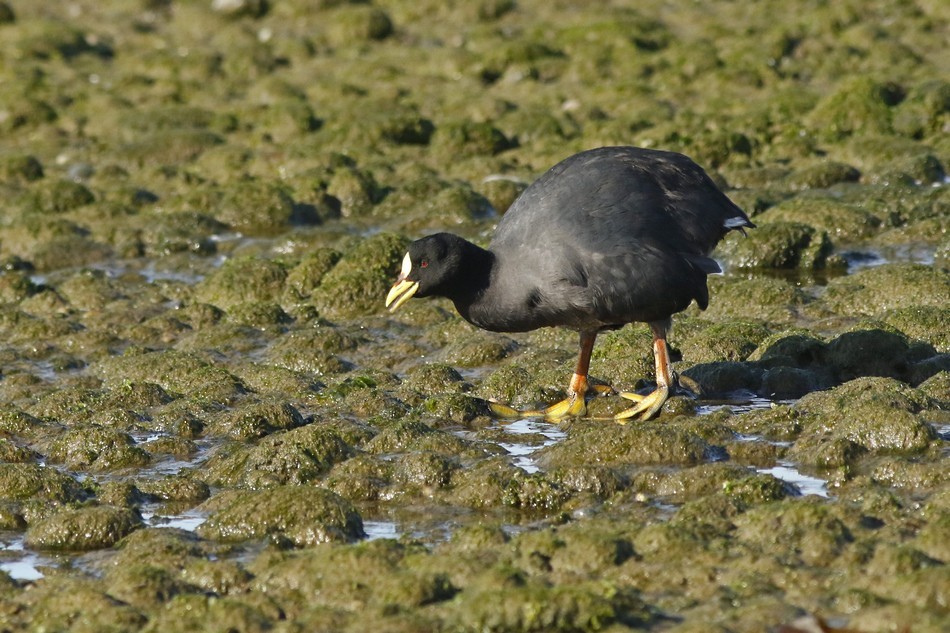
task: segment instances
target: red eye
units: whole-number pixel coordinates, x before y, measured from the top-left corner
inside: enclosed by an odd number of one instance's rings
[[[421,260],[420,263],[420,268],[424,268],[428,267],[429,263],[428,260]]]

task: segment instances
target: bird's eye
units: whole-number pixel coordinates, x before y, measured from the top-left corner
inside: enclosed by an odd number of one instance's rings
[[[427,268],[429,264],[428,260],[426,260],[424,259],[420,261],[420,268]]]

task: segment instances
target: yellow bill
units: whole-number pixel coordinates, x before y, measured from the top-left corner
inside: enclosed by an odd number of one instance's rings
[[[414,296],[419,287],[419,283],[407,279],[403,279],[396,282],[392,287],[387,295],[385,305],[393,312],[399,308],[404,303]]]

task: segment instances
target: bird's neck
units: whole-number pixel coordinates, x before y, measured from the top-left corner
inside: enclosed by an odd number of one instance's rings
[[[490,324],[485,322],[484,315],[485,308],[494,303],[492,281],[497,272],[498,261],[494,253],[465,240],[461,255],[450,283],[446,286],[441,294],[452,300],[459,314],[468,321],[482,328],[491,329]]]

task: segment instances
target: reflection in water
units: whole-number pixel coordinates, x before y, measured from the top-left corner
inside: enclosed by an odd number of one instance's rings
[[[554,444],[568,437],[558,426],[541,418],[525,418],[511,423],[505,424],[504,428],[508,433],[518,435],[530,435],[534,437],[541,435],[548,439],[544,442],[527,444],[499,442],[500,446],[513,456],[513,464],[528,473],[534,473],[539,471],[539,467],[530,456],[538,450]]]
[[[802,495],[815,495],[828,498],[827,481],[822,479],[808,476],[803,474],[788,462],[780,462],[781,465],[765,469],[757,469],[757,472],[771,475],[780,480],[793,485],[800,491]]]
[[[7,573],[10,577],[16,580],[30,581],[42,578],[43,574],[37,567],[52,565],[53,561],[47,559],[34,552],[25,549],[22,536],[16,536],[8,540],[4,539],[0,540],[0,552],[15,552],[19,554],[13,554],[11,559],[0,562],[0,570]]]

